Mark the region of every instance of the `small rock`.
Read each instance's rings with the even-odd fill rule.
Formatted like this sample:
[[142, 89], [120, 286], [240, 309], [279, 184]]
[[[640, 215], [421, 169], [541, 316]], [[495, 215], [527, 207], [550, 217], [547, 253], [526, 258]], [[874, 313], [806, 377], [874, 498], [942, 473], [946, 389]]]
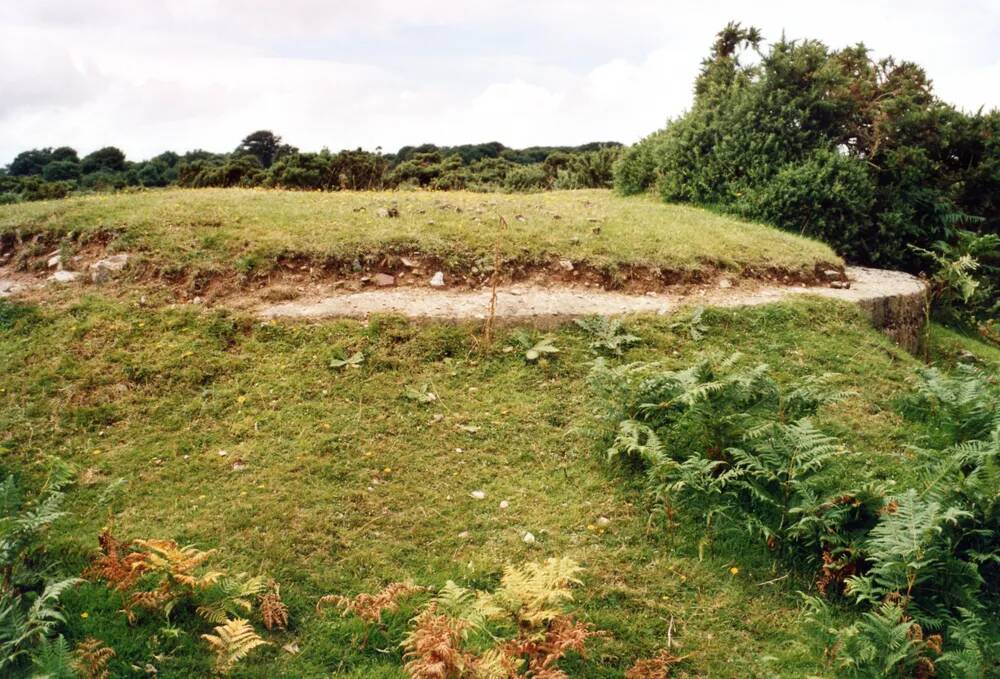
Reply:
[[199, 305], [202, 304], [203, 300], [200, 296], [195, 296], [191, 301], [191, 303], [195, 305]]
[[718, 287], [722, 289], [728, 289], [732, 287], [732, 283], [729, 279], [723, 278], [718, 283]]
[[419, 266], [419, 262], [410, 258], [406, 257], [402, 257], [400, 261], [401, 261], [402, 265], [408, 268], [415, 268]]
[[486, 496], [485, 492], [481, 490], [475, 490], [470, 493], [471, 497], [478, 500], [483, 500]]
[[611, 522], [609, 518], [604, 516], [601, 516], [597, 519], [596, 524], [598, 527], [605, 528], [609, 526]]
[[836, 289], [850, 289], [851, 285], [850, 281], [834, 280], [829, 283], [829, 287]]
[[840, 280], [843, 278], [843, 274], [839, 270], [828, 269], [823, 272], [823, 275], [829, 280]]
[[470, 536], [470, 532], [468, 531], [463, 531], [458, 534], [459, 539], [468, 539]]
[[514, 219], [520, 222], [527, 222], [527, 218], [520, 214], [516, 214]]
[[657, 295], [658, 294], [654, 291], [647, 291], [645, 294], [646, 296], [651, 297], [656, 297]]
[[221, 457], [225, 457], [228, 455], [228, 451], [224, 450], [219, 450], [217, 454], [217, 455]]
[[525, 532], [521, 540], [527, 545], [531, 545], [535, 544], [536, 540], [535, 536], [530, 532]]
[[504, 500], [499, 503], [499, 507], [501, 510], [505, 510], [509, 508], [509, 502], [506, 500]]
[[102, 284], [108, 281], [111, 277], [109, 269], [102, 267], [91, 267], [91, 279], [94, 284]]
[[432, 277], [430, 281], [430, 286], [439, 288], [445, 286], [444, 273], [438, 270]]
[[601, 227], [599, 226], [594, 226], [592, 229], [592, 233], [595, 235], [599, 235], [601, 232]]
[[61, 266], [61, 256], [57, 253], [50, 256], [47, 261], [47, 266], [50, 268], [55, 268]]
[[55, 272], [48, 277], [48, 280], [59, 283], [70, 283], [75, 281], [82, 275], [78, 272], [73, 272], [64, 270], [60, 270]]
[[90, 265], [91, 277], [92, 281], [97, 284], [103, 283], [110, 279], [113, 273], [121, 272], [127, 264], [130, 255], [125, 253], [121, 253], [100, 260]]
[[572, 261], [567, 259], [560, 259], [559, 262], [559, 266], [564, 270], [570, 272], [574, 270], [574, 266]]
[[300, 653], [300, 647], [295, 641], [284, 644], [281, 649], [288, 653], [294, 655]]
[[246, 464], [241, 460], [237, 460], [232, 463], [231, 467], [233, 471], [241, 471], [246, 468]]
[[391, 287], [396, 284], [395, 277], [391, 275], [382, 273], [376, 273], [373, 278], [374, 282], [377, 287]]
[[126, 253], [120, 253], [100, 260], [91, 265], [91, 269], [98, 267], [105, 267], [112, 271], [122, 271], [126, 266], [130, 256]]
[[579, 237], [578, 236], [574, 236], [570, 238], [570, 243], [574, 245], [578, 245], [581, 241]]
[[383, 218], [398, 218], [400, 215], [398, 208], [394, 207], [381, 207], [376, 210], [376, 216]]

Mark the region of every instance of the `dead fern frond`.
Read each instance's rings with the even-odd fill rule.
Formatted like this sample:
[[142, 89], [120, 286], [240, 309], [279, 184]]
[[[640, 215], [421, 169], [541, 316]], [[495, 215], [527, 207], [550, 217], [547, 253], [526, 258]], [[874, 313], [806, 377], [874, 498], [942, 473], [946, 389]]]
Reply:
[[289, 621], [289, 613], [288, 608], [281, 599], [279, 586], [276, 582], [272, 584], [271, 590], [261, 596], [259, 602], [259, 607], [265, 628], [270, 631], [275, 628], [286, 629]]
[[625, 679], [667, 679], [670, 675], [672, 667], [684, 661], [689, 656], [675, 656], [667, 649], [662, 649], [659, 653], [651, 658], [640, 659], [626, 672]]
[[174, 540], [151, 539], [149, 540], [135, 540], [132, 544], [145, 551], [140, 552], [142, 567], [149, 572], [158, 572], [166, 575], [174, 582], [193, 588], [204, 588], [216, 582], [224, 574], [217, 572], [209, 572], [202, 575], [196, 575], [195, 571], [214, 554], [215, 550], [201, 551], [192, 546], [179, 547]]
[[522, 676], [521, 669], [524, 664], [523, 660], [508, 653], [506, 649], [501, 647], [489, 649], [473, 660], [473, 664], [466, 672], [474, 679], [510, 679]]
[[535, 652], [539, 668], [549, 668], [553, 666], [569, 652], [573, 651], [582, 656], [585, 654], [585, 645], [588, 639], [600, 635], [590, 624], [577, 621], [568, 616], [563, 616], [552, 621], [542, 641], [538, 643]]
[[475, 658], [460, 648], [461, 642], [468, 623], [438, 613], [432, 603], [426, 610], [415, 618], [413, 622], [414, 626], [403, 642], [405, 663], [404, 668], [412, 679], [459, 679], [475, 666]]
[[73, 652], [74, 658], [72, 662], [72, 668], [85, 679], [107, 679], [111, 676], [107, 666], [111, 658], [116, 655], [114, 649], [105, 646], [103, 641], [90, 637], [77, 645]]
[[501, 587], [496, 594], [496, 599], [516, 616], [520, 622], [533, 627], [537, 627], [561, 615], [563, 605], [572, 600], [571, 588], [582, 583], [577, 576], [583, 569], [573, 559], [565, 558], [550, 558], [542, 563], [527, 563], [520, 567], [509, 567], [505, 569], [501, 582]]
[[838, 558], [833, 556], [829, 550], [824, 550], [822, 555], [823, 563], [816, 579], [816, 585], [821, 594], [827, 595], [833, 585], [835, 593], [842, 593], [845, 589], [847, 580], [857, 574], [858, 564], [847, 557]]
[[109, 529], [104, 529], [98, 537], [101, 553], [82, 574], [85, 578], [105, 581], [116, 590], [121, 591], [131, 588], [145, 571], [145, 561], [141, 554], [127, 551], [126, 547], [113, 536]]
[[555, 666], [568, 652], [573, 651], [583, 656], [588, 639], [603, 634], [593, 629], [591, 625], [574, 620], [571, 616], [564, 615], [553, 619], [542, 634], [523, 629], [518, 637], [507, 642], [503, 647], [504, 652], [510, 656], [527, 660], [528, 676], [533, 678], [542, 676], [555, 677], [566, 676]]
[[123, 611], [126, 615], [131, 623], [136, 621], [135, 608], [143, 608], [149, 610], [158, 610], [163, 609], [166, 605], [177, 597], [177, 593], [164, 586], [162, 586], [156, 589], [148, 591], [143, 590], [131, 594], [126, 600]]
[[376, 594], [361, 593], [352, 598], [336, 595], [325, 595], [318, 600], [316, 608], [318, 612], [323, 605], [329, 604], [341, 609], [343, 618], [351, 613], [371, 623], [381, 622], [382, 613], [387, 611], [392, 612], [398, 610], [400, 601], [425, 589], [408, 581], [392, 583]]
[[261, 638], [247, 620], [236, 618], [214, 628], [216, 635], [204, 634], [200, 636], [209, 643], [216, 655], [216, 663], [215, 668], [217, 672], [225, 674], [232, 670], [235, 665], [257, 647], [270, 644]]

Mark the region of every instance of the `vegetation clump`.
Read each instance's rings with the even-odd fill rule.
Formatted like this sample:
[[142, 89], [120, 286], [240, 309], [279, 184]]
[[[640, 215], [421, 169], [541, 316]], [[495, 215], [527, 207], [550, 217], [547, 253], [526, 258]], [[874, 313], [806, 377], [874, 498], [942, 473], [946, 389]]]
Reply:
[[835, 50], [816, 40], [779, 39], [766, 48], [760, 30], [733, 23], [720, 32], [695, 82], [695, 98], [691, 110], [624, 152], [616, 167], [615, 187], [625, 195], [654, 189], [666, 200], [711, 205], [742, 216], [822, 239], [850, 260], [889, 268], [922, 269], [922, 263], [909, 244], [927, 248], [937, 241], [954, 244], [963, 228], [983, 235], [1000, 230], [1000, 173], [1000, 111], [964, 113], [935, 97], [927, 74], [917, 64], [888, 57], [876, 60], [862, 44]]

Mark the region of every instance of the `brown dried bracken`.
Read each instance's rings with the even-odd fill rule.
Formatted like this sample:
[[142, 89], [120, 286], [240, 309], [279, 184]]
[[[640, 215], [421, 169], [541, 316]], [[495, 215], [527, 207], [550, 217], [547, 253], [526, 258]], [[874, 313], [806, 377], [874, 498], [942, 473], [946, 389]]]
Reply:
[[85, 679], [108, 679], [110, 675], [107, 665], [111, 658], [117, 655], [113, 649], [104, 645], [102, 641], [92, 637], [89, 637], [77, 645], [73, 652], [74, 658], [72, 665], [73, 669]]
[[529, 675], [533, 677], [546, 676], [540, 673], [554, 671], [554, 665], [571, 650], [583, 656], [585, 652], [585, 644], [589, 638], [602, 635], [593, 629], [591, 625], [574, 620], [571, 616], [561, 616], [551, 620], [543, 635], [523, 633], [517, 638], [504, 645], [504, 652], [513, 657], [527, 658]]
[[823, 564], [817, 578], [816, 583], [817, 589], [826, 596], [831, 585], [837, 584], [838, 593], [842, 593], [845, 587], [845, 583], [848, 578], [857, 574], [857, 562], [845, 558], [836, 559], [828, 549], [822, 554]]
[[675, 656], [667, 649], [662, 649], [658, 654], [650, 658], [638, 660], [626, 673], [626, 679], [668, 679], [672, 667], [684, 661], [689, 656]]
[[414, 627], [404, 641], [405, 657], [407, 661], [404, 667], [412, 679], [450, 679], [463, 676], [466, 669], [472, 667], [476, 661], [472, 656], [460, 648], [463, 633], [469, 623], [443, 615], [437, 614], [433, 604], [414, 620]]
[[107, 582], [115, 589], [120, 591], [128, 589], [133, 586], [138, 579], [146, 570], [145, 561], [141, 554], [134, 552], [127, 552], [123, 544], [113, 536], [109, 529], [105, 529], [100, 534], [98, 539], [102, 554], [94, 559], [90, 566], [83, 573], [84, 577], [94, 579], [100, 579]]
[[260, 597], [259, 607], [265, 628], [270, 631], [275, 628], [286, 629], [288, 622], [288, 609], [281, 599], [279, 585], [275, 582], [271, 590]]
[[400, 601], [425, 589], [410, 582], [397, 582], [389, 585], [375, 595], [363, 593], [351, 598], [335, 595], [326, 595], [320, 598], [317, 604], [317, 612], [325, 604], [331, 604], [341, 609], [344, 617], [352, 613], [369, 622], [381, 622], [382, 613], [386, 611], [392, 612], [398, 610]]

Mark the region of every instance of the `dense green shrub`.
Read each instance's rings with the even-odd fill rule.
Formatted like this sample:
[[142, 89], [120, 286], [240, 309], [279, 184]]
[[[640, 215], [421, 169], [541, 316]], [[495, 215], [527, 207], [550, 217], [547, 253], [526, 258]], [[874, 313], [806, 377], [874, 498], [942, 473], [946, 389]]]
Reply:
[[81, 172], [81, 168], [78, 162], [70, 160], [61, 160], [59, 161], [53, 161], [44, 166], [42, 173], [44, 179], [49, 182], [79, 179]]
[[539, 165], [527, 165], [517, 167], [509, 172], [504, 181], [504, 188], [510, 191], [535, 191], [542, 190], [549, 187], [550, 178], [546, 173], [544, 168]]
[[[759, 31], [730, 24], [720, 34], [695, 83], [695, 100], [690, 111], [627, 151], [616, 167], [616, 188], [625, 195], [656, 187], [665, 200], [704, 203], [826, 240], [854, 261], [919, 270], [923, 263], [909, 245], [926, 247], [938, 240], [951, 242], [969, 214], [983, 217], [979, 232], [1000, 232], [1000, 112], [964, 114], [936, 98], [924, 71], [914, 64], [887, 58], [874, 61], [863, 44], [834, 51], [818, 41], [779, 40], [763, 51]], [[745, 64], [740, 58], [750, 50], [760, 58]]]
[[866, 225], [874, 200], [874, 189], [869, 180], [864, 162], [827, 149], [818, 149], [800, 162], [789, 163], [780, 168], [771, 180], [758, 189], [748, 189], [733, 202], [737, 210], [751, 219], [782, 225], [831, 244], [842, 254], [853, 259], [863, 258], [865, 254], [859, 247], [859, 238]]

